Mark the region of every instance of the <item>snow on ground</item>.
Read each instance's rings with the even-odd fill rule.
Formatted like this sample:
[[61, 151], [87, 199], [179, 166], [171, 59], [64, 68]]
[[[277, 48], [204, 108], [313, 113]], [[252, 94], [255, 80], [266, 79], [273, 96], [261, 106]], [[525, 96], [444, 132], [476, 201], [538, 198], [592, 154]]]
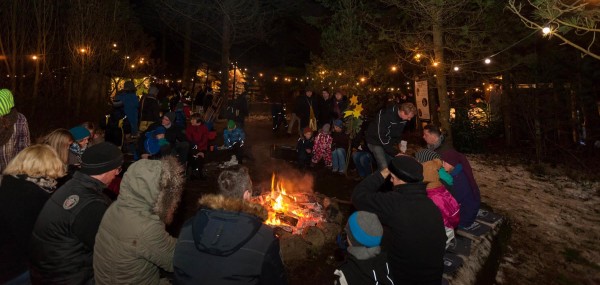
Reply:
[[506, 254], [502, 259], [496, 281], [500, 284], [600, 284], [600, 182], [575, 181], [563, 175], [556, 169], [547, 171], [548, 174], [540, 177], [532, 174], [524, 165], [512, 164], [503, 157], [496, 157], [484, 155], [470, 155], [469, 159], [479, 185], [483, 203], [489, 205], [497, 212], [509, 218], [512, 233]]

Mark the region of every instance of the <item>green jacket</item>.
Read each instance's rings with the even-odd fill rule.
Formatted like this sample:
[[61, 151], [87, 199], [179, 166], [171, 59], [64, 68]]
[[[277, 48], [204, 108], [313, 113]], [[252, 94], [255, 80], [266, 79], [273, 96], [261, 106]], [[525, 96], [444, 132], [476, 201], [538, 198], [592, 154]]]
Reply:
[[169, 156], [159, 160], [149, 160], [143, 159], [136, 162], [129, 167], [122, 180], [118, 199], [109, 207], [104, 216], [97, 234], [94, 252], [94, 272], [96, 284], [160, 284], [159, 267], [169, 272], [173, 271], [173, 254], [177, 240], [166, 232], [165, 226], [172, 221], [174, 212], [179, 203], [185, 179], [182, 175], [183, 169], [175, 158]]

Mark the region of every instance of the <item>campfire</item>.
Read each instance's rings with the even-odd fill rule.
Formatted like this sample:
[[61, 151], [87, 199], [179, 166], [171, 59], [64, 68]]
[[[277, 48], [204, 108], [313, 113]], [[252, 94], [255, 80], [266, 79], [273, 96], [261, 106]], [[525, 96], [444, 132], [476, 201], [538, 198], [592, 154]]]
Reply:
[[303, 230], [309, 227], [314, 226], [319, 222], [324, 220], [323, 215], [323, 207], [318, 202], [318, 198], [312, 193], [312, 189], [299, 189], [303, 186], [272, 173], [271, 186], [270, 191], [264, 191], [261, 195], [257, 197], [257, 202], [263, 206], [268, 212], [268, 219], [265, 223], [282, 229], [293, 234], [301, 234]]

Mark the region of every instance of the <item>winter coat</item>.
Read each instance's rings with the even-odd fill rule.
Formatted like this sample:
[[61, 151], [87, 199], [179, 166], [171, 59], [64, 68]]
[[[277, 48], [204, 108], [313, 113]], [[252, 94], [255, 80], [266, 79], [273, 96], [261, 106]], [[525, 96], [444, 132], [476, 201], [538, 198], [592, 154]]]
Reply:
[[202, 151], [203, 152], [207, 150], [208, 146], [208, 128], [203, 124], [197, 126], [189, 125], [186, 129], [186, 136], [188, 140], [191, 144], [196, 146], [198, 151]]
[[105, 141], [110, 142], [118, 146], [122, 146], [125, 138], [125, 134], [131, 134], [131, 125], [129, 122], [129, 117], [125, 113], [123, 107], [119, 107], [117, 108], [113, 108], [110, 113], [105, 116], [105, 120], [100, 122], [100, 127], [105, 130]]
[[138, 119], [139, 101], [138, 97], [135, 92], [130, 91], [124, 92], [116, 95], [116, 99], [123, 102], [124, 110], [128, 118], [131, 125], [133, 126], [138, 124]]
[[343, 119], [344, 117], [344, 112], [348, 107], [349, 104], [348, 103], [347, 99], [345, 97], [340, 100], [339, 101], [334, 98], [333, 105], [333, 115], [334, 115], [333, 119]]
[[[173, 149], [176, 146], [178, 142], [187, 142], [187, 139], [183, 129], [175, 124], [171, 124], [170, 128], [166, 128], [165, 138]], [[155, 123], [150, 125], [147, 130], [143, 133], [141, 137], [142, 139], [138, 140], [138, 150], [143, 154], [148, 153], [145, 148], [145, 143], [146, 133], [151, 132], [163, 125], [160, 123]]]
[[360, 260], [350, 254], [346, 261], [335, 270], [334, 274], [338, 276], [338, 280], [335, 281], [334, 284], [345, 285], [367, 285], [371, 284], [390, 285], [394, 284], [392, 276], [390, 271], [386, 253], [381, 253], [369, 259]]
[[233, 146], [235, 142], [236, 143], [242, 143], [245, 139], [245, 133], [241, 128], [237, 127], [236, 128], [229, 130], [230, 129], [225, 129], [223, 134], [225, 147], [229, 148]]
[[120, 194], [117, 199], [107, 210], [98, 230], [94, 252], [94, 271], [96, 284], [159, 284], [161, 269], [170, 272], [174, 271], [172, 262], [176, 239], [168, 234], [165, 228], [171, 221], [180, 200], [184, 182], [183, 169], [174, 157], [168, 156], [158, 160], [150, 160], [142, 159], [132, 164], [125, 174], [121, 183]]
[[319, 109], [317, 113], [319, 114], [317, 118], [318, 120], [318, 126], [320, 127], [328, 123], [330, 124], [333, 120], [334, 116], [333, 111], [333, 103], [334, 99], [330, 98], [326, 100], [324, 98], [320, 97], [319, 96], [318, 105]]
[[427, 189], [427, 196], [431, 199], [441, 212], [445, 227], [454, 229], [458, 226], [460, 217], [460, 206], [452, 195], [446, 189], [442, 184], [441, 186], [431, 189]]
[[201, 208], [194, 217], [184, 224], [176, 246], [173, 264], [175, 271], [175, 284], [217, 284], [221, 285], [236, 284], [286, 284], [285, 270], [280, 256], [279, 240], [275, 236], [272, 228], [262, 223], [268, 215], [262, 206], [244, 201], [240, 199], [236, 200], [222, 196], [209, 194], [202, 197], [199, 201]]
[[479, 189], [472, 189], [467, 176], [463, 168], [462, 164], [457, 164], [450, 174], [453, 178], [453, 189], [454, 197], [460, 205], [460, 221], [458, 226], [465, 228], [471, 226], [475, 220], [480, 207], [480, 196]]
[[55, 192], [45, 204], [40, 213], [33, 230], [31, 242], [31, 262], [30, 267], [32, 284], [84, 284], [94, 277], [92, 262], [93, 258], [94, 239], [102, 218], [111, 201], [101, 191], [107, 186], [100, 181], [81, 172], [77, 171], [70, 180]]
[[301, 123], [301, 127], [303, 128], [309, 125], [310, 113], [310, 109], [312, 105], [315, 118], [319, 118], [319, 107], [318, 100], [315, 99], [315, 95], [312, 95], [310, 98], [305, 95], [300, 95], [296, 100], [296, 114], [300, 119]]
[[387, 250], [394, 281], [398, 284], [441, 284], [443, 269], [443, 259], [447, 237], [445, 231], [442, 217], [438, 208], [427, 196], [425, 183], [412, 183], [395, 186], [392, 192], [376, 192], [384, 184], [385, 180], [380, 173], [376, 172], [366, 178], [356, 186], [352, 195], [352, 201], [357, 210], [368, 211], [377, 214], [381, 222], [388, 229], [384, 232], [382, 245]]
[[21, 151], [30, 145], [30, 134], [27, 119], [23, 114], [17, 112], [15, 108], [12, 108], [8, 114], [0, 117], [4, 122], [4, 126], [0, 127], [0, 173], [4, 170], [10, 161]]
[[398, 114], [398, 105], [394, 105], [380, 110], [371, 123], [370, 123], [366, 133], [366, 140], [368, 144], [377, 145], [382, 146], [387, 154], [391, 156], [398, 155], [399, 151], [396, 147], [400, 141], [405, 126], [408, 122], [401, 119]]
[[337, 148], [341, 148], [348, 149], [350, 141], [348, 134], [346, 134], [343, 129], [341, 132], [337, 132], [333, 131], [331, 134], [332, 140], [332, 150]]
[[304, 138], [306, 137], [301, 137], [300, 139], [299, 137], [297, 144], [297, 148], [296, 148], [298, 152], [306, 152], [306, 149], [310, 149], [312, 151], [314, 144], [314, 138], [312, 137], [309, 139]]
[[160, 105], [157, 99], [153, 96], [146, 95], [142, 100], [140, 109], [141, 111], [140, 117], [140, 121], [144, 121], [159, 122], [160, 120]]
[[0, 284], [16, 277], [20, 274], [28, 270], [29, 256], [29, 243], [35, 222], [42, 208], [51, 195], [52, 188], [43, 188], [31, 181], [29, 177], [22, 175], [16, 176], [6, 175], [2, 177], [0, 191]]

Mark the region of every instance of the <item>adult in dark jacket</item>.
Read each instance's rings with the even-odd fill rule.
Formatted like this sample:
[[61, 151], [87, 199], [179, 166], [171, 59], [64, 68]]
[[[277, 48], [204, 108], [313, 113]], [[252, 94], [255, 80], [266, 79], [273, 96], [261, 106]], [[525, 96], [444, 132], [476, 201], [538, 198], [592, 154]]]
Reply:
[[114, 144], [104, 142], [90, 147], [83, 153], [81, 169], [74, 174], [73, 178], [55, 192], [45, 204], [41, 211], [34, 227], [31, 242], [31, 278], [33, 284], [85, 284], [93, 281], [93, 252], [96, 234], [103, 216], [110, 203], [110, 199], [101, 192], [119, 174], [123, 160], [123, 154]]
[[[183, 166], [187, 162], [188, 156], [190, 150], [190, 146], [186, 136], [183, 128], [174, 124], [176, 116], [175, 112], [169, 112], [163, 116], [160, 124], [156, 123], [150, 126], [146, 132], [152, 131], [162, 125], [166, 130], [165, 135], [165, 139], [169, 142], [171, 154], [176, 155], [179, 161]], [[146, 150], [144, 146], [144, 139], [140, 139], [138, 142], [138, 150], [142, 153], [141, 156], [143, 158], [148, 158], [150, 155]], [[146, 138], [145, 133], [140, 138]], [[165, 155], [164, 153], [161, 155]]]
[[[296, 110], [296, 114], [300, 119], [301, 125], [301, 129], [303, 129], [308, 126], [309, 126], [310, 122], [311, 116], [311, 109], [314, 119], [317, 119], [319, 114], [318, 101], [314, 98], [312, 90], [306, 90], [304, 95], [302, 95], [297, 98], [295, 106]], [[315, 132], [318, 129], [315, 121], [314, 126], [310, 126]]]
[[330, 94], [327, 90], [323, 90], [321, 96], [318, 100], [318, 106], [319, 108], [317, 120], [318, 120], [318, 126], [319, 130], [324, 124], [331, 124], [334, 117], [333, 110], [334, 104], [333, 106], [333, 101]]
[[199, 202], [201, 207], [193, 218], [183, 225], [175, 250], [174, 258], [175, 284], [217, 284], [221, 285], [236, 284], [286, 284], [285, 271], [281, 260], [279, 242], [275, 236], [272, 228], [264, 224], [267, 214], [263, 207], [248, 201], [251, 196], [252, 183], [249, 176], [247, 168], [238, 165], [223, 171], [218, 177], [219, 195], [204, 195]]
[[340, 91], [337, 91], [334, 96], [333, 107], [333, 119], [342, 119], [344, 118], [344, 114], [343, 112], [347, 109], [348, 105], [348, 101], [347, 100]]
[[0, 284], [26, 284], [17, 282], [29, 280], [29, 243], [35, 222], [42, 208], [50, 196], [56, 189], [56, 179], [65, 175], [65, 167], [58, 155], [51, 146], [38, 144], [26, 148], [17, 154], [4, 169], [0, 189], [0, 230], [0, 269]]
[[378, 166], [379, 171], [386, 168], [391, 158], [399, 153], [399, 148], [398, 144], [400, 143], [402, 134], [407, 122], [411, 120], [414, 116], [417, 108], [411, 103], [405, 103], [399, 106], [395, 105], [381, 109], [373, 119], [368, 128], [366, 134], [366, 139], [369, 149], [373, 154]]
[[151, 85], [149, 89], [148, 94], [144, 96], [141, 102], [140, 113], [141, 111], [140, 118], [140, 131], [144, 132], [151, 123], [159, 122], [160, 118], [160, 106], [159, 102], [156, 97], [159, 91], [159, 90], [155, 85]]
[[124, 88], [122, 92], [116, 95], [115, 99], [123, 102], [124, 106], [124, 110], [128, 118], [131, 128], [131, 135], [137, 135], [138, 131], [138, 120], [139, 100], [136, 93], [136, 88], [134, 82], [130, 81], [124, 82]]
[[[426, 191], [426, 185], [423, 181], [423, 166], [412, 157], [401, 155], [392, 159], [388, 168], [369, 176], [356, 186], [352, 195], [352, 201], [357, 210], [375, 213], [379, 218], [382, 224], [388, 228], [384, 234], [383, 245], [387, 250], [393, 276], [396, 284], [441, 284], [443, 269], [443, 258], [445, 250], [446, 237], [442, 217], [438, 208], [428, 197]], [[377, 192], [384, 182], [387, 176], [391, 176], [394, 191], [386, 192]]]
[[243, 92], [242, 94], [238, 95], [238, 96], [235, 100], [234, 107], [235, 105], [235, 113], [236, 111], [235, 118], [236, 123], [240, 128], [244, 128], [245, 124], [245, 120], [249, 115], [249, 109], [248, 105], [247, 92]]
[[123, 108], [123, 103], [120, 101], [112, 101], [112, 108], [109, 114], [106, 115], [104, 120], [100, 124], [101, 129], [104, 129], [105, 133], [105, 141], [110, 142], [120, 147], [124, 146], [125, 142], [125, 135], [131, 133], [131, 126], [128, 118]]

